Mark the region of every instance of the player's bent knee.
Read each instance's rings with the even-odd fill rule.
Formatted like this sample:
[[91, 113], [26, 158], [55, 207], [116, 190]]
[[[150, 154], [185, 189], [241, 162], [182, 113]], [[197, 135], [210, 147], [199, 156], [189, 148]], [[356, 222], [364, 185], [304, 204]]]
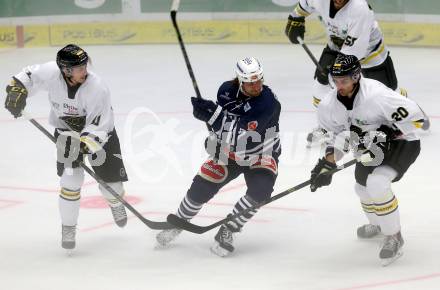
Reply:
[[[123, 196], [125, 192], [124, 190], [123, 183], [121, 182], [109, 182], [111, 183], [106, 183], [112, 190], [120, 196]], [[103, 195], [108, 199], [115, 199], [115, 197], [110, 192], [110, 191], [100, 184], [99, 187], [100, 190]]]
[[65, 189], [79, 191], [84, 181], [84, 170], [81, 168], [65, 168], [63, 172], [60, 181], [60, 186]]
[[391, 190], [391, 179], [387, 176], [385, 175], [372, 173], [368, 176], [366, 184], [367, 191], [370, 196], [375, 200], [379, 200], [391, 198], [393, 194]]
[[265, 173], [267, 174], [261, 174], [257, 176], [254, 176], [257, 178], [253, 178], [253, 180], [249, 182], [248, 187], [248, 191], [247, 189], [246, 195], [250, 197], [257, 202], [261, 202], [270, 198], [272, 193], [274, 189], [273, 188], [275, 182], [275, 178], [273, 175], [269, 174]]
[[369, 201], [371, 199], [367, 191], [367, 190], [366, 186], [364, 186], [356, 182], [355, 185], [355, 191], [356, 193], [362, 201]]
[[202, 204], [203, 204], [209, 201], [218, 191], [221, 186], [222, 185], [216, 184], [218, 183], [213, 183], [205, 179], [198, 175], [196, 175], [187, 193], [188, 198], [197, 203]]

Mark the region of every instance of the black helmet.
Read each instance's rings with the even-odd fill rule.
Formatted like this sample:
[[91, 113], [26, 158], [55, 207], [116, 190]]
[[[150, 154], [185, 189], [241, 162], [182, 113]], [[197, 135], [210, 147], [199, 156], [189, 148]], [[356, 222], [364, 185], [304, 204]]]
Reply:
[[65, 68], [69, 69], [70, 68], [81, 65], [87, 64], [88, 60], [88, 56], [86, 52], [81, 48], [78, 46], [74, 44], [69, 44], [58, 51], [57, 55], [56, 62], [58, 66], [61, 70]]
[[336, 57], [335, 61], [330, 70], [331, 77], [351, 76], [352, 79], [356, 81], [359, 80], [361, 71], [361, 66], [359, 61], [356, 56], [352, 55], [347, 55], [340, 53]]

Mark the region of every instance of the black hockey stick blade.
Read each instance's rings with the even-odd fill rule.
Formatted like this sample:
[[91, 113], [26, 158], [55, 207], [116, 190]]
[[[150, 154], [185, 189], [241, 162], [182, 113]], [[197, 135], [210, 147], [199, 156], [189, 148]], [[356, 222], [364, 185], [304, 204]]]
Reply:
[[167, 217], [167, 221], [168, 223], [173, 225], [178, 228], [194, 233], [199, 234], [201, 234], [208, 231], [217, 226], [218, 225], [214, 224], [209, 226], [201, 226], [191, 223], [188, 221], [179, 217], [174, 214], [169, 214]]
[[[159, 230], [168, 229], [174, 228], [175, 227], [167, 222], [158, 222], [149, 220], [144, 217], [126, 201], [121, 197], [93, 171], [86, 165], [81, 161], [79, 163], [81, 167], [101, 185], [106, 188], [109, 193], [119, 201], [131, 212], [137, 217], [146, 225], [151, 229], [155, 230]], [[31, 123], [45, 135], [54, 143], [56, 144], [56, 140], [54, 136], [50, 133], [40, 124], [33, 118], [25, 112], [22, 112], [23, 116], [28, 119]]]
[[[269, 199], [254, 206], [248, 208], [235, 214], [231, 215], [210, 225], [206, 226], [200, 226], [192, 223], [173, 214], [168, 215], [167, 220], [168, 222], [176, 227], [193, 233], [200, 234], [204, 233], [210, 230], [228, 222], [248, 212], [256, 209], [261, 207], [289, 194], [305, 187], [311, 184], [311, 179], [304, 182], [286, 190], [274, 196]], [[358, 159], [353, 159], [349, 161], [324, 174], [333, 174], [356, 163]]]
[[143, 217], [141, 218], [139, 217], [143, 223], [147, 225], [150, 229], [155, 230], [163, 230], [175, 228], [175, 226], [167, 222], [160, 222], [149, 220]]
[[259, 208], [288, 194], [292, 192], [300, 189], [311, 184], [310, 179], [294, 187], [284, 191], [272, 197], [266, 201], [260, 203], [235, 214], [229, 215], [225, 218], [207, 226], [200, 226], [192, 223], [173, 214], [168, 215], [167, 218], [168, 223], [172, 224], [177, 227], [190, 232], [198, 234], [201, 234], [228, 222], [234, 219], [239, 216], [243, 215], [252, 210]]

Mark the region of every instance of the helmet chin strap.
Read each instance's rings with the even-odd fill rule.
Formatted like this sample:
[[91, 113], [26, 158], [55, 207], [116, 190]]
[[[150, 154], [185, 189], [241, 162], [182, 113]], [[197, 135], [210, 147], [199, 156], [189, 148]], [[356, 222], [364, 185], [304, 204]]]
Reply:
[[359, 85], [359, 81], [357, 81], [354, 85], [352, 90], [349, 94], [350, 97], [352, 97], [354, 93], [357, 89], [360, 84]]

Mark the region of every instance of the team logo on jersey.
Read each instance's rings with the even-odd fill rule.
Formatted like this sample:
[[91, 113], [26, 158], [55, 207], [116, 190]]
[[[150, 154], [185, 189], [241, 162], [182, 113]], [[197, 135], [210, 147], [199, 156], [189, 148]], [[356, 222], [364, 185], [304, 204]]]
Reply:
[[247, 130], [250, 131], [255, 131], [258, 126], [258, 122], [256, 121], [251, 121], [249, 122], [248, 122], [247, 126]]
[[244, 111], [246, 112], [250, 110], [251, 108], [250, 104], [248, 103], [247, 102], [244, 106]]
[[63, 106], [64, 110], [65, 108], [64, 114], [69, 115], [78, 115], [78, 108], [72, 105], [71, 105], [64, 103]]

